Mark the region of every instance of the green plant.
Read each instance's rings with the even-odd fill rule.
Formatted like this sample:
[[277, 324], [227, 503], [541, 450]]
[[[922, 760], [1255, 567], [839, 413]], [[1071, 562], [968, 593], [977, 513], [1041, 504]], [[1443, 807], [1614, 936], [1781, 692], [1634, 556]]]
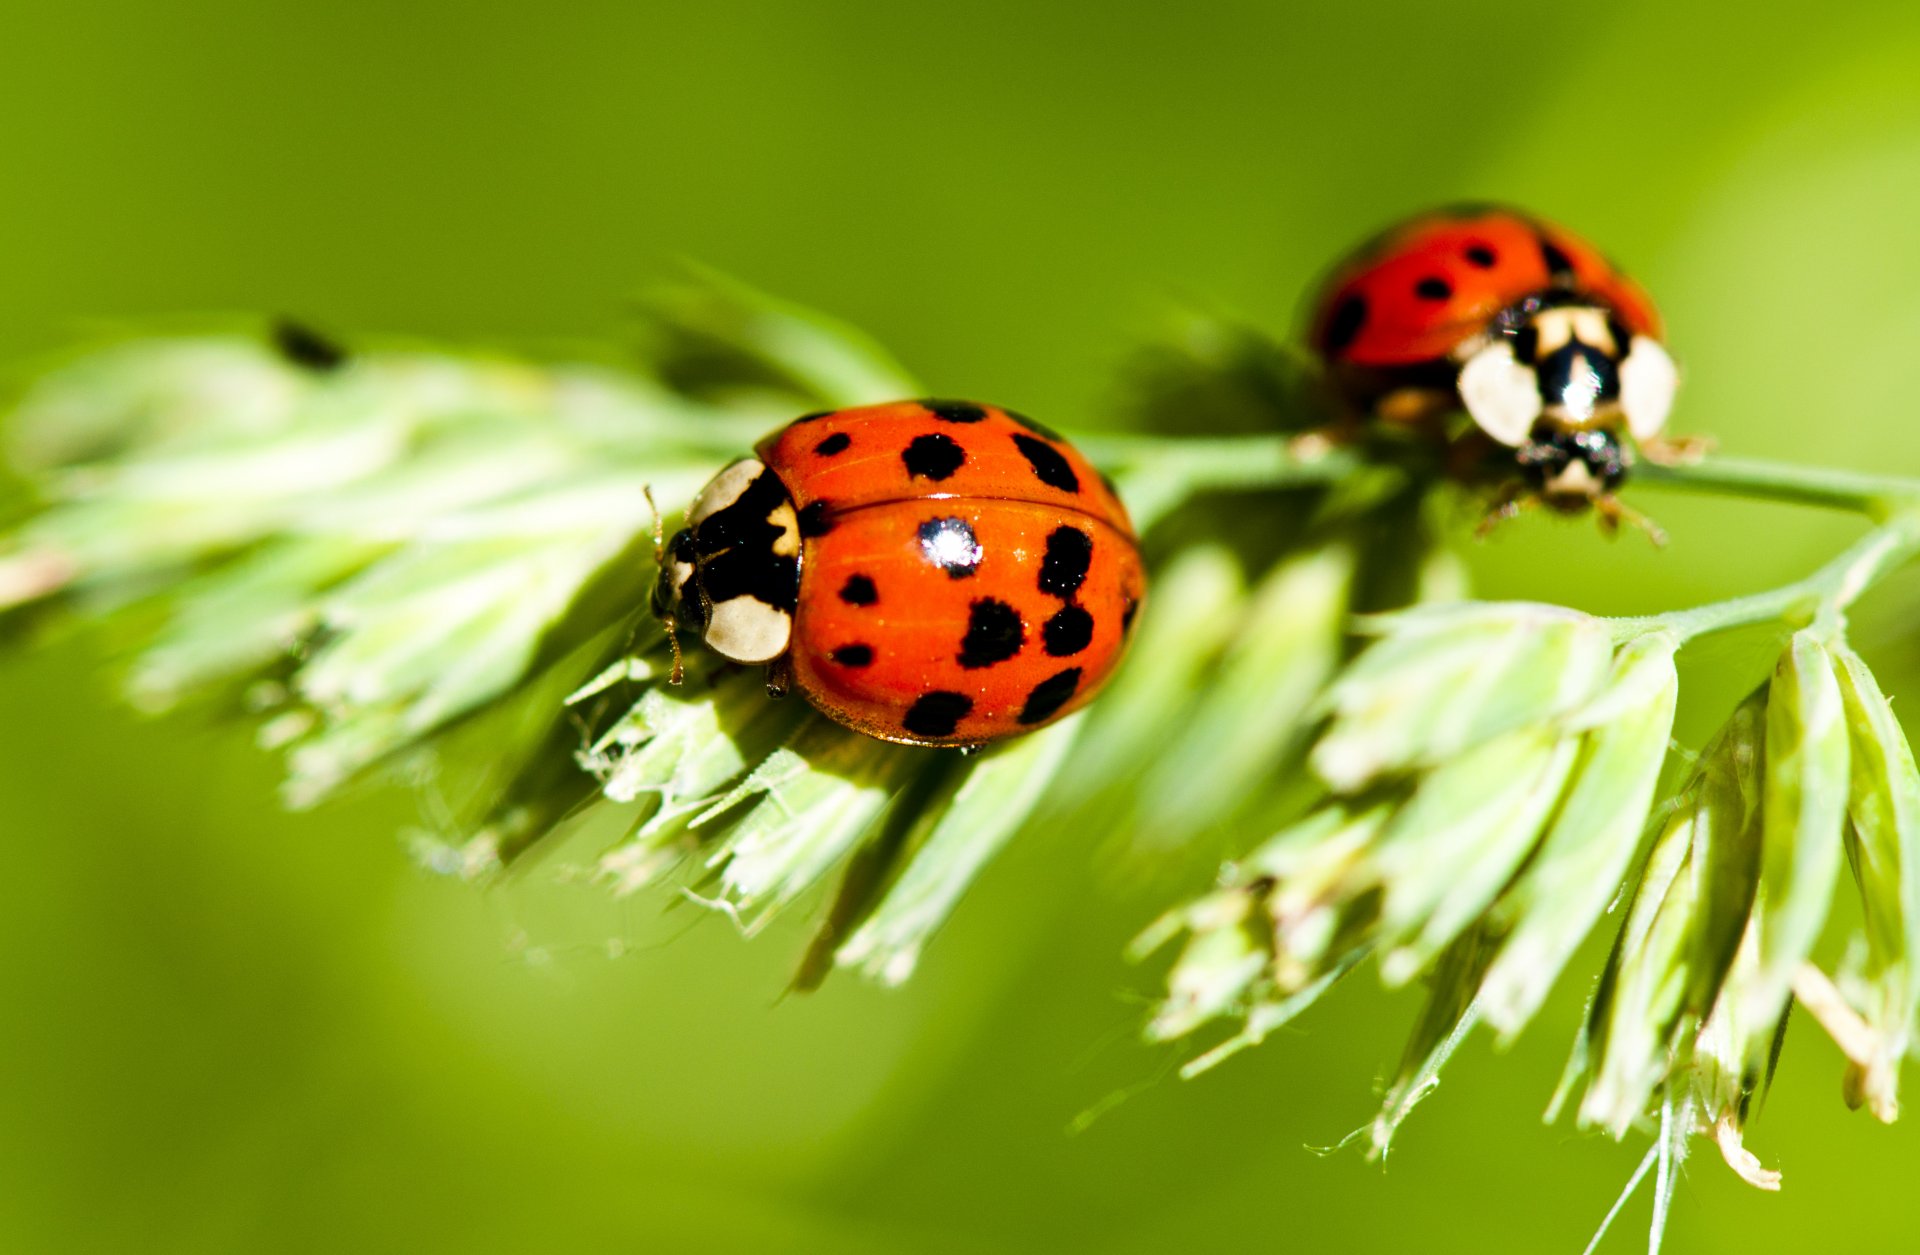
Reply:
[[[1920, 549], [1920, 482], [1727, 460], [1639, 472], [1667, 487], [1842, 508], [1872, 521], [1866, 537], [1805, 580], [1749, 597], [1633, 620], [1607, 620], [1548, 605], [1470, 602], [1454, 551], [1461, 501], [1413, 450], [1327, 441], [1310, 368], [1258, 333], [1197, 319], [1153, 353], [1131, 383], [1140, 431], [1083, 439], [1135, 510], [1156, 574], [1132, 661], [1090, 712], [973, 757], [881, 744], [841, 730], [796, 702], [768, 702], [756, 675], [697, 660], [686, 686], [667, 685], [667, 643], [644, 609], [652, 574], [653, 507], [685, 501], [716, 466], [794, 412], [920, 392], [878, 348], [844, 326], [715, 281], [669, 293], [654, 307], [640, 360], [554, 363], [405, 346], [338, 348], [297, 327], [137, 339], [91, 349], [27, 374], [7, 432], [24, 490], [15, 526], [0, 544], [0, 608], [22, 632], [105, 620], [134, 645], [129, 695], [147, 710], [203, 702], [257, 719], [262, 742], [287, 754], [287, 801], [308, 806], [373, 773], [397, 773], [451, 801], [443, 827], [410, 836], [426, 867], [484, 879], [564, 832], [594, 843], [593, 872], [618, 894], [670, 882], [752, 931], [838, 874], [795, 981], [810, 986], [839, 966], [897, 983], [985, 863], [1023, 828], [1088, 828], [1149, 874], [1230, 854], [1214, 891], [1169, 912], [1140, 939], [1141, 954], [1184, 938], [1147, 1035], [1168, 1041], [1225, 1020], [1231, 1031], [1187, 1065], [1197, 1073], [1286, 1024], [1369, 957], [1390, 985], [1425, 980], [1429, 999], [1367, 1144], [1379, 1155], [1472, 1026], [1518, 1035], [1624, 885], [1624, 911], [1561, 1094], [1581, 1123], [1616, 1136], [1655, 1126], [1656, 1236], [1688, 1138], [1706, 1134], [1753, 1184], [1778, 1184], [1741, 1143], [1796, 1000], [1847, 1053], [1849, 1098], [1891, 1121], [1916, 1000], [1914, 855], [1920, 776], [1887, 700], [1846, 637], [1848, 607]], [[1671, 751], [1680, 652], [1700, 637], [1755, 624], [1782, 634], [1779, 665], [1697, 756]], [[1862, 925], [1833, 977], [1814, 957], [1844, 862], [1859, 889]]]

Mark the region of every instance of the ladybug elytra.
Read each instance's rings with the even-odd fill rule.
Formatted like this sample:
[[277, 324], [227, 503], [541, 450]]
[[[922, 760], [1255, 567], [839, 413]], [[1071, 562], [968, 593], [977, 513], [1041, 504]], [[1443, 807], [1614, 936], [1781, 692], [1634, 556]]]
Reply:
[[807, 415], [763, 439], [752, 456], [728, 465], [695, 497], [684, 526], [664, 547], [653, 607], [670, 629], [697, 632], [705, 645], [730, 662], [768, 665], [770, 691], [794, 687], [827, 717], [872, 737], [911, 744], [973, 746], [1044, 726], [1088, 702], [1117, 665], [1145, 590], [1142, 563], [1125, 509], [1101, 475], [1053, 431], [1008, 410], [962, 401], [910, 401]]
[[[1337, 268], [1317, 303], [1310, 337], [1339, 396], [1363, 418], [1407, 425], [1430, 424], [1463, 409], [1486, 439], [1511, 452], [1508, 464], [1536, 500], [1568, 512], [1597, 505], [1608, 522], [1629, 514], [1612, 497], [1633, 462], [1626, 436], [1652, 459], [1678, 455], [1679, 445], [1661, 440], [1679, 376], [1662, 340], [1661, 319], [1649, 296], [1590, 245], [1559, 227], [1510, 208], [1466, 207], [1425, 213], [1392, 227]], [[1518, 508], [1510, 497], [1501, 512]]]

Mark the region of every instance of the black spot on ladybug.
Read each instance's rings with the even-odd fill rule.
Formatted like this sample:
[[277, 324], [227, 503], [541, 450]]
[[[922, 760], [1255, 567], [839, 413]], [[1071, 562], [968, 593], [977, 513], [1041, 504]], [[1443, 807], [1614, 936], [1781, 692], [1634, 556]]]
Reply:
[[1422, 299], [1432, 301], [1445, 301], [1453, 295], [1453, 286], [1441, 277], [1428, 277], [1420, 280], [1415, 286], [1415, 293]]
[[1042, 637], [1046, 654], [1056, 657], [1068, 657], [1085, 649], [1091, 642], [1094, 624], [1092, 616], [1079, 606], [1070, 605], [1063, 608], [1048, 619], [1043, 626]]
[[808, 413], [794, 419], [790, 425], [814, 422], [829, 417], [838, 412], [834, 410], [822, 410]]
[[877, 590], [870, 577], [859, 574], [849, 576], [839, 591], [838, 596], [843, 602], [851, 605], [866, 606], [874, 604], [877, 600]]
[[1050, 427], [1016, 411], [1003, 409], [1003, 413], [1015, 424], [1046, 439], [1057, 441], [1063, 439], [1059, 433]]
[[1063, 526], [1054, 529], [1048, 536], [1038, 579], [1038, 588], [1047, 595], [1070, 600], [1077, 592], [1091, 567], [1092, 541], [1088, 534], [1070, 526]]
[[815, 445], [814, 453], [824, 456], [833, 456], [842, 452], [850, 446], [851, 438], [846, 432], [832, 434]]
[[348, 352], [335, 341], [307, 325], [290, 319], [276, 319], [269, 331], [273, 346], [282, 356], [295, 365], [318, 372], [334, 371], [348, 361]]
[[1545, 238], [1540, 237], [1540, 246], [1543, 260], [1551, 276], [1557, 281], [1570, 280], [1574, 274], [1574, 266], [1567, 254]]
[[1036, 685], [1028, 694], [1017, 721], [1023, 725], [1039, 724], [1057, 713], [1075, 693], [1082, 676], [1081, 668], [1076, 667], [1063, 670]]
[[1480, 269], [1491, 269], [1496, 263], [1498, 257], [1492, 248], [1484, 244], [1475, 243], [1466, 247], [1463, 254], [1466, 260], [1472, 265]]
[[900, 455], [910, 477], [941, 481], [948, 478], [964, 464], [967, 456], [962, 446], [946, 435], [938, 433], [917, 436]]
[[1368, 309], [1366, 299], [1358, 294], [1350, 294], [1341, 300], [1332, 312], [1327, 322], [1323, 336], [1323, 344], [1325, 352], [1337, 354], [1351, 345], [1358, 336], [1367, 319]]
[[921, 737], [944, 737], [952, 734], [960, 720], [970, 714], [973, 708], [973, 701], [963, 694], [950, 691], [936, 690], [924, 694], [916, 700], [903, 717], [901, 726], [908, 732]]
[[945, 400], [923, 400], [919, 403], [937, 420], [948, 423], [969, 424], [981, 422], [988, 416], [984, 407], [970, 402]]
[[1032, 468], [1037, 478], [1044, 484], [1065, 492], [1075, 493], [1079, 492], [1079, 481], [1069, 462], [1053, 445], [1027, 435], [1015, 434], [1012, 439]]
[[1137, 615], [1139, 604], [1138, 599], [1129, 593], [1125, 598], [1125, 603], [1121, 618], [1122, 633], [1129, 631]]
[[873, 651], [869, 645], [856, 643], [842, 646], [833, 650], [829, 656], [834, 662], [846, 667], [863, 668], [869, 666], [873, 660]]
[[983, 550], [967, 521], [956, 517], [926, 519], [917, 530], [924, 558], [953, 579], [965, 578], [973, 575], [981, 562]]
[[826, 500], [816, 500], [798, 512], [797, 520], [800, 533], [804, 537], [816, 537], [825, 535], [833, 530], [834, 522], [829, 516], [831, 507]]
[[1017, 610], [1006, 602], [991, 598], [974, 600], [970, 606], [968, 626], [957, 659], [960, 666], [966, 669], [979, 669], [993, 666], [1012, 658], [1023, 646], [1025, 639], [1023, 623]]

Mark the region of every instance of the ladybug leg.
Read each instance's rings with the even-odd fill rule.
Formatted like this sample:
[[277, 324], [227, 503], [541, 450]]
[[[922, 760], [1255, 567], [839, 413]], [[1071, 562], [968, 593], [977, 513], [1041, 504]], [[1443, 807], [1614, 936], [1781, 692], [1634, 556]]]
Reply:
[[1695, 435], [1678, 437], [1654, 436], [1638, 443], [1639, 451], [1651, 463], [1661, 466], [1685, 466], [1697, 463], [1714, 450], [1716, 443], [1711, 437]]
[[1427, 387], [1404, 387], [1386, 393], [1374, 405], [1374, 415], [1384, 421], [1414, 428], [1426, 426], [1458, 408], [1452, 390]]
[[1500, 525], [1541, 504], [1540, 498], [1522, 485], [1515, 483], [1505, 487], [1475, 529], [1475, 539], [1484, 540]]
[[677, 686], [684, 682], [684, 662], [676, 624], [672, 618], [666, 618], [664, 624], [672, 655], [672, 666], [668, 680], [669, 684]]
[[1627, 506], [1610, 492], [1595, 498], [1594, 507], [1602, 532], [1610, 538], [1617, 534], [1620, 526], [1624, 523], [1644, 533], [1655, 547], [1664, 547], [1668, 542], [1668, 535], [1646, 515]]
[[789, 657], [784, 654], [767, 664], [765, 672], [766, 689], [770, 698], [777, 699], [785, 697], [792, 687], [792, 667]]

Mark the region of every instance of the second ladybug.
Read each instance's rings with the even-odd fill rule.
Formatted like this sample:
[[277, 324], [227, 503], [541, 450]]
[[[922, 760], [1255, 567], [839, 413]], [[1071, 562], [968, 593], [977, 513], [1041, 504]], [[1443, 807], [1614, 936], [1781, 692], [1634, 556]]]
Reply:
[[1046, 725], [1087, 703], [1109, 676], [1123, 652], [1144, 588], [1143, 568], [1126, 511], [1103, 477], [1056, 433], [1011, 411], [969, 402], [929, 399], [806, 415], [759, 442], [754, 454], [723, 469], [692, 502], [684, 527], [664, 545], [653, 607], [671, 631], [690, 630], [723, 659], [768, 667], [770, 691], [793, 688], [835, 721], [882, 740], [925, 745], [976, 746]]
[[1552, 224], [1506, 207], [1465, 207], [1423, 214], [1391, 228], [1336, 269], [1315, 307], [1311, 338], [1337, 392], [1361, 417], [1399, 425], [1431, 426], [1464, 409], [1482, 439], [1502, 448], [1523, 489], [1510, 492], [1499, 513], [1512, 513], [1528, 499], [1569, 511], [1597, 505], [1608, 522], [1632, 516], [1613, 497], [1632, 464], [1628, 438], [1650, 457], [1663, 458], [1680, 448], [1661, 441], [1679, 377], [1663, 342], [1661, 319], [1649, 296], [1585, 241]]

